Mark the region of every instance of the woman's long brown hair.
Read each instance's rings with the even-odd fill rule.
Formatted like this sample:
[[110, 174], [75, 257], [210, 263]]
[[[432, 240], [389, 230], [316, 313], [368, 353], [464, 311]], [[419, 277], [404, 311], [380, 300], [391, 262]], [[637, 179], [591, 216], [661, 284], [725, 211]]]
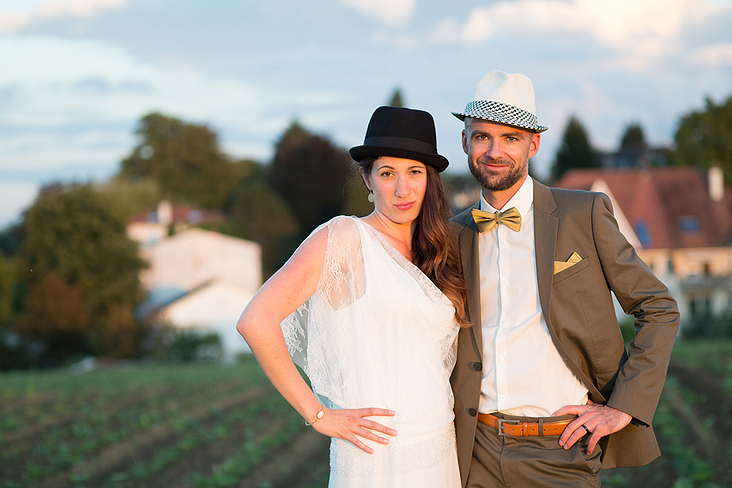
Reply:
[[[425, 164], [427, 171], [427, 182], [425, 194], [420, 212], [416, 220], [416, 226], [412, 239], [412, 262], [438, 287], [454, 306], [456, 321], [463, 327], [470, 325], [467, 318], [465, 303], [467, 293], [458, 253], [454, 246], [448, 230], [449, 204], [444, 186], [437, 170], [432, 166]], [[358, 163], [366, 174], [370, 174], [375, 157], [368, 157]]]

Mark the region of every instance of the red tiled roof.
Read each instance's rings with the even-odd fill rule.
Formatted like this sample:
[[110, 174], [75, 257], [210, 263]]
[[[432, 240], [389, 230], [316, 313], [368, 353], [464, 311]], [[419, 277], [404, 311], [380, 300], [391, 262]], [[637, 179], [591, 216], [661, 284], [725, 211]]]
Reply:
[[[189, 204], [182, 203], [172, 205], [172, 219], [174, 224], [195, 223], [203, 224], [208, 223], [218, 223], [226, 221], [226, 215], [222, 212], [218, 210], [204, 210]], [[129, 219], [128, 223], [141, 222], [158, 222], [157, 213], [157, 209], [151, 209], [135, 215]]]
[[662, 249], [724, 246], [729, 243], [732, 226], [732, 191], [726, 187], [722, 202], [713, 202], [708, 193], [706, 175], [694, 168], [688, 167], [654, 168], [644, 170], [629, 169], [621, 170], [581, 169], [568, 171], [555, 185], [561, 188], [589, 190], [596, 180], [604, 181], [634, 230], [639, 234], [639, 226], [645, 226], [646, 233], [650, 240], [644, 243], [644, 247]]

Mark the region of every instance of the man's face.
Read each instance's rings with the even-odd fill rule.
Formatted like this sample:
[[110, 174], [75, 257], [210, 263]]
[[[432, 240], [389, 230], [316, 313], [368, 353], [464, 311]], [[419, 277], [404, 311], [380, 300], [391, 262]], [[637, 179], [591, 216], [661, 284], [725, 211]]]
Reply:
[[487, 191], [505, 191], [520, 186], [528, 175], [528, 159], [534, 156], [538, 150], [540, 141], [540, 134], [514, 127], [478, 119], [466, 119], [466, 127], [462, 134], [462, 142], [463, 148], [468, 157], [469, 169], [481, 186]]

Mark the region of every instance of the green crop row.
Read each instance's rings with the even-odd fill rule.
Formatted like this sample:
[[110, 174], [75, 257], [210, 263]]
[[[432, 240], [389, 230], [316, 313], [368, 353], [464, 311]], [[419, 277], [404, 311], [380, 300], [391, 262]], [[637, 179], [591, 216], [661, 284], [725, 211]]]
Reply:
[[[0, 376], [2, 387], [0, 409], [3, 413], [0, 431], [0, 487], [31, 486], [52, 474], [66, 471], [91, 457], [101, 449], [144, 432], [154, 426], [164, 424], [178, 432], [190, 426], [186, 413], [193, 408], [215, 417], [216, 402], [244, 392], [266, 381], [255, 361], [251, 359], [236, 365], [192, 365], [145, 367], [118, 370], [104, 369], [78, 375], [65, 371], [13, 373]], [[212, 426], [211, 432], [221, 432], [222, 427]]]
[[676, 344], [674, 350], [673, 357], [682, 362], [696, 368], [706, 371], [720, 379], [720, 383], [726, 392], [732, 394], [732, 340], [720, 338], [713, 339], [702, 339], [690, 341], [682, 341]]

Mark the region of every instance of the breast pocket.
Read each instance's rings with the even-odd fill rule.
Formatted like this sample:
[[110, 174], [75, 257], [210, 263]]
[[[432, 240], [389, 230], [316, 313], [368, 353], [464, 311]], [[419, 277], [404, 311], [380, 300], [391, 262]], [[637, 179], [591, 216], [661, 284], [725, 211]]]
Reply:
[[553, 283], [555, 284], [580, 272], [586, 268], [590, 265], [590, 261], [589, 257], [585, 257], [580, 261], [573, 265], [553, 275]]

